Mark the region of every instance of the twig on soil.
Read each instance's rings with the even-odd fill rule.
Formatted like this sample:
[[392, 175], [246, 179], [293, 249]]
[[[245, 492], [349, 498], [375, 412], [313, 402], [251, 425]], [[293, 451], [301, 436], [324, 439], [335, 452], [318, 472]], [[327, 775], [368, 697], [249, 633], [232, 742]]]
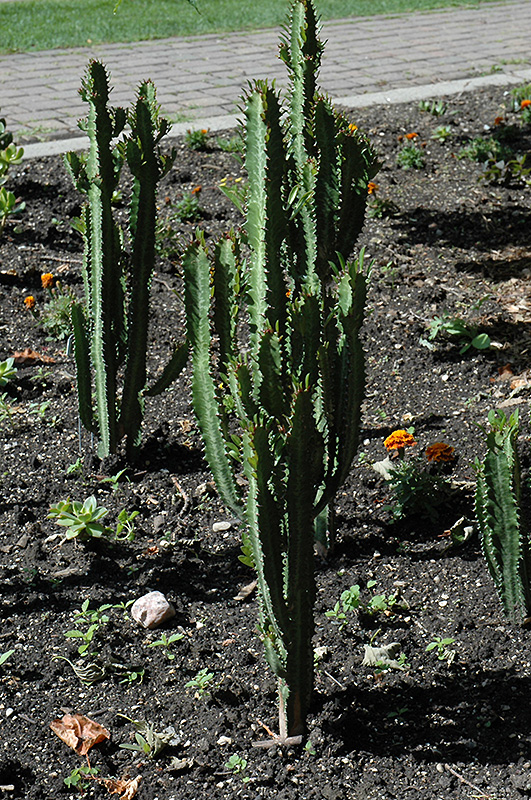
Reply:
[[183, 506], [179, 512], [180, 515], [184, 514], [188, 509], [190, 505], [190, 496], [186, 494], [182, 487], [175, 476], [171, 476], [171, 479], [175, 486], [183, 501]]
[[447, 764], [444, 765], [446, 771], [447, 770], [456, 777], [463, 783], [470, 787], [475, 791], [479, 792], [478, 800], [492, 800], [493, 796], [482, 791], [480, 788], [469, 781], [463, 776]]
[[326, 676], [341, 689], [344, 690], [347, 688], [336, 679], [328, 672], [325, 670], [323, 670], [323, 674]]

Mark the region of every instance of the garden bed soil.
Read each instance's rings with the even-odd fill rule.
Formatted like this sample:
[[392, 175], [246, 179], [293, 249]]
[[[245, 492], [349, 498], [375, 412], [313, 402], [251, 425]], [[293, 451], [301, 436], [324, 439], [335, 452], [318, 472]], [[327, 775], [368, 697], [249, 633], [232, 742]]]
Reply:
[[[27, 205], [8, 225], [0, 242], [0, 361], [30, 348], [38, 355], [18, 358], [16, 377], [3, 389], [12, 408], [0, 428], [0, 654], [14, 651], [0, 668], [0, 797], [33, 800], [80, 796], [63, 781], [86, 762], [49, 730], [51, 721], [68, 713], [81, 713], [106, 727], [112, 738], [89, 751], [90, 763], [101, 777], [142, 776], [137, 800], [308, 798], [376, 800], [458, 800], [474, 796], [510, 800], [531, 795], [531, 664], [528, 631], [506, 621], [487, 570], [477, 533], [458, 547], [448, 532], [461, 516], [473, 521], [474, 458], [484, 455], [487, 414], [492, 407], [520, 411], [523, 466], [527, 473], [531, 294], [530, 187], [520, 180], [486, 183], [481, 163], [456, 157], [473, 138], [493, 135], [496, 117], [506, 117], [507, 143], [520, 155], [529, 151], [530, 133], [510, 111], [510, 94], [498, 88], [446, 98], [446, 112], [438, 117], [415, 104], [359, 109], [348, 115], [371, 139], [383, 163], [369, 207], [380, 216], [368, 217], [360, 244], [374, 262], [363, 335], [368, 375], [359, 455], [337, 500], [338, 542], [334, 552], [316, 557], [316, 682], [305, 747], [258, 749], [252, 744], [267, 736], [262, 723], [276, 730], [276, 687], [256, 634], [257, 603], [254, 591], [242, 599], [239, 591], [253, 580], [253, 572], [239, 561], [241, 534], [215, 492], [190, 404], [189, 371], [163, 396], [147, 400], [140, 459], [131, 467], [119, 457], [99, 461], [92, 438], [78, 426], [74, 361], [63, 340], [51, 339], [23, 303], [32, 294], [41, 315], [49, 298], [39, 276], [48, 272], [81, 297], [82, 238], [70, 227], [82, 204], [59, 157], [25, 161], [11, 171], [8, 185]], [[175, 166], [161, 187], [162, 223], [159, 237], [160, 251], [152, 289], [149, 370], [155, 377], [182, 331], [180, 255], [198, 225], [209, 240], [242, 221], [217, 184], [243, 176], [240, 165], [217, 143], [231, 132], [209, 137], [207, 151], [195, 153], [178, 140]], [[439, 440], [454, 447], [456, 458], [447, 471], [454, 488], [433, 519], [424, 513], [394, 521], [390, 489], [369, 464], [385, 457], [384, 439], [396, 429], [413, 427], [418, 453]], [[83, 685], [65, 658], [76, 664], [78, 640], [64, 637], [70, 629], [88, 630], [75, 614], [88, 599], [90, 607], [125, 604], [156, 588], [173, 603], [177, 615], [160, 629], [148, 632], [132, 621], [128, 611], [111, 607], [92, 644], [107, 670], [102, 681]], [[104, 521], [114, 528], [119, 510], [138, 511], [134, 541], [62, 542], [62, 530], [47, 515], [51, 505], [65, 499], [83, 500], [92, 495], [109, 511]], [[365, 603], [376, 593], [396, 594], [404, 607], [394, 614], [351, 614], [344, 625], [329, 615], [343, 591], [358, 583]], [[491, 348], [461, 352], [463, 342], [444, 335], [428, 340], [429, 321], [446, 311], [490, 335]], [[135, 742], [131, 720], [145, 720], [158, 732], [173, 728], [171, 744], [154, 759], [119, 746]], [[398, 642], [407, 668], [382, 672], [362, 665], [365, 645]], [[195, 222], [176, 222], [175, 203], [197, 186], [202, 218]], [[420, 170], [397, 167], [396, 154], [411, 140], [426, 161]], [[425, 648], [437, 637], [451, 639], [452, 663]], [[203, 693], [186, 685], [204, 668], [213, 676]], [[248, 762], [240, 775], [225, 766], [233, 754]], [[169, 649], [153, 645], [163, 635], [183, 634]], [[86, 797], [107, 797], [106, 786], [91, 782]], [[444, 143], [431, 137], [441, 124], [451, 133]]]

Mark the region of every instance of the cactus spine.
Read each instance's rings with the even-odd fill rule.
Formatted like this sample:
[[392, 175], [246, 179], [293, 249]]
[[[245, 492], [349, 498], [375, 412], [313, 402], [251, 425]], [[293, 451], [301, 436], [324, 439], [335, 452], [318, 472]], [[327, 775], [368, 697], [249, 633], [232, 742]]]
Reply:
[[[66, 154], [66, 164], [77, 188], [88, 197], [83, 209], [85, 313], [79, 304], [73, 310], [80, 418], [84, 426], [99, 437], [99, 455], [103, 457], [115, 452], [121, 439], [125, 436], [128, 457], [134, 457], [140, 443], [144, 396], [164, 390], [179, 374], [187, 359], [187, 346], [183, 344], [177, 347], [160, 379], [150, 388], [146, 389], [146, 362], [148, 339], [149, 294], [155, 254], [156, 192], [158, 183], [173, 165], [174, 153], [164, 157], [157, 146], [170, 127], [167, 121], [159, 118], [154, 85], [148, 81], [140, 85], [134, 108], [128, 115], [124, 109], [108, 107], [109, 83], [105, 67], [97, 61], [90, 61], [80, 93], [89, 106], [88, 116], [80, 125], [89, 136], [90, 148], [86, 159], [73, 152]], [[129, 213], [130, 255], [127, 250], [128, 239], [114, 218], [112, 201], [125, 160], [133, 176], [133, 187]], [[113, 144], [123, 132], [127, 120], [131, 128], [130, 135]], [[123, 385], [119, 387], [119, 372], [123, 369]]]
[[266, 83], [259, 81], [246, 97], [245, 118], [246, 163], [249, 179], [245, 229], [250, 260], [242, 262], [237, 239], [232, 235], [218, 242], [210, 259], [202, 239], [188, 250], [184, 259], [186, 315], [193, 362], [193, 399], [210, 466], [225, 504], [245, 522], [259, 581], [260, 629], [268, 661], [279, 680], [281, 730], [292, 736], [303, 734], [313, 686], [314, 523], [317, 516], [327, 508], [347, 474], [356, 451], [364, 383], [364, 361], [359, 336], [367, 290], [362, 258], [346, 263], [363, 222], [368, 182], [377, 171], [376, 159], [366, 142], [314, 89], [323, 45], [319, 42], [312, 0], [297, 0], [292, 5], [289, 31], [280, 51], [291, 75], [290, 107], [286, 122], [278, 93]]
[[490, 411], [489, 416], [490, 430], [487, 436], [487, 454], [482, 462], [476, 461], [477, 481], [475, 502], [476, 512], [482, 538], [483, 549], [489, 570], [503, 605], [505, 614], [515, 622], [531, 616], [531, 543], [529, 535], [521, 523], [520, 505], [521, 497], [520, 471], [517, 442], [519, 428], [517, 410], [508, 420], [502, 411]]

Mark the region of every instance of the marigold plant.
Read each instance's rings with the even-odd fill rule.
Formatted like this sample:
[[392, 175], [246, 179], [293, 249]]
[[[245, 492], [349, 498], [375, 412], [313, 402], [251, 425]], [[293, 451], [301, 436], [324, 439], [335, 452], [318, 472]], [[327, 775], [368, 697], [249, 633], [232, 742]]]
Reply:
[[412, 434], [405, 430], [396, 430], [384, 440], [384, 445], [388, 451], [397, 450], [402, 450], [407, 446], [415, 446], [417, 443]]

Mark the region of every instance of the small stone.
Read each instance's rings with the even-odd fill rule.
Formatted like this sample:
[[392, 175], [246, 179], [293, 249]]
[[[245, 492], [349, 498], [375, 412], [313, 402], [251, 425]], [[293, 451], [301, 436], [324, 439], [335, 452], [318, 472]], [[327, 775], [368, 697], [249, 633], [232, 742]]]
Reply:
[[134, 620], [140, 624], [145, 628], [152, 629], [157, 627], [167, 620], [172, 618], [176, 613], [174, 607], [170, 604], [162, 593], [158, 591], [153, 591], [138, 599], [131, 607], [131, 614]]
[[218, 532], [227, 531], [231, 529], [231, 522], [227, 521], [221, 521], [219, 522], [215, 522], [212, 527], [213, 532]]
[[10, 707], [9, 707], [5, 709], [5, 714], [7, 718], [8, 718], [14, 714], [14, 709]]

